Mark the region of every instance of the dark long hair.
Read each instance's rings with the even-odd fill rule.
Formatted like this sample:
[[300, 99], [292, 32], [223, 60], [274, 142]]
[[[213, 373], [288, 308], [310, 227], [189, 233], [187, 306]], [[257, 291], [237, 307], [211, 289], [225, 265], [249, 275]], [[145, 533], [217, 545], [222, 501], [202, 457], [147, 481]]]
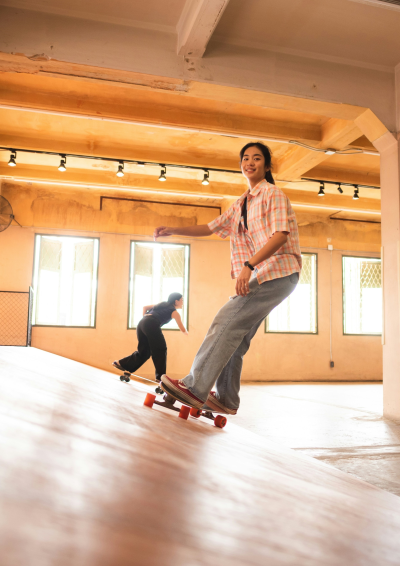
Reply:
[[175, 301], [179, 301], [182, 297], [182, 294], [178, 293], [179, 292], [175, 292], [170, 294], [167, 300], [160, 303], [154, 306], [152, 310], [155, 311], [159, 310], [168, 306], [172, 306], [175, 307]]
[[265, 161], [265, 166], [270, 168], [267, 172], [266, 170], [265, 178], [270, 184], [275, 184], [275, 182], [271, 172], [272, 166], [272, 154], [270, 149], [266, 145], [261, 142], [250, 142], [243, 147], [240, 151], [240, 163], [242, 162], [244, 154], [248, 148], [256, 146], [260, 150], [264, 157]]

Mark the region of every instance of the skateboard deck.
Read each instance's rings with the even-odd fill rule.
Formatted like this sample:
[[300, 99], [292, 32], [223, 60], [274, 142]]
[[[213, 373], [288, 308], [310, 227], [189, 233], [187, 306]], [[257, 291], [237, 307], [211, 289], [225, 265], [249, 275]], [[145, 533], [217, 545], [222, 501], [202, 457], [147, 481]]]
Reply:
[[148, 393], [144, 401], [144, 405], [150, 408], [155, 404], [168, 409], [179, 413], [179, 417], [185, 420], [187, 420], [190, 416], [195, 418], [204, 417], [213, 421], [215, 426], [219, 428], [224, 428], [227, 422], [226, 417], [220, 414], [214, 415], [212, 411], [203, 410], [187, 406], [183, 404], [180, 408], [174, 406], [177, 401], [173, 396], [168, 393], [163, 391], [164, 394], [163, 401], [158, 401], [155, 395]]
[[157, 395], [163, 394], [164, 392], [161, 388], [159, 382], [145, 378], [133, 373], [127, 372], [129, 371], [124, 370], [122, 375], [120, 375], [120, 378], [121, 382], [125, 382], [128, 383], [131, 379], [147, 385], [151, 384], [156, 386], [155, 391]]

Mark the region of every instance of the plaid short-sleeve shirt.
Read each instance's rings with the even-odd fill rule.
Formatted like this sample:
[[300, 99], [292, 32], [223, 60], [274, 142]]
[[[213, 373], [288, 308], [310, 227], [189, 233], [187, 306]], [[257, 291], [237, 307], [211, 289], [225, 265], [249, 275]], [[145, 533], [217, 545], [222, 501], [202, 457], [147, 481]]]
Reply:
[[[231, 237], [231, 275], [233, 279], [238, 277], [244, 265], [253, 255], [263, 248], [275, 232], [288, 232], [288, 237], [286, 243], [268, 259], [258, 264], [253, 273], [252, 277], [256, 276], [259, 284], [274, 279], [286, 276], [301, 271], [302, 263], [297, 222], [288, 197], [277, 187], [264, 180], [245, 193], [223, 214], [207, 225], [211, 231], [222, 238]], [[247, 196], [247, 221], [248, 229], [245, 228], [242, 216], [242, 206]]]

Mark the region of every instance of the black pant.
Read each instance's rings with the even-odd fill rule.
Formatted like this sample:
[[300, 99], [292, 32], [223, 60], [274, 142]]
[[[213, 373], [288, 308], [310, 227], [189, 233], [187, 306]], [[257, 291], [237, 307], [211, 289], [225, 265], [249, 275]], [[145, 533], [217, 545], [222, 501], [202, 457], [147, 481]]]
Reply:
[[133, 373], [141, 367], [151, 356], [156, 370], [156, 380], [160, 380], [162, 375], [166, 373], [167, 348], [164, 336], [161, 330], [159, 321], [155, 316], [144, 316], [140, 321], [137, 327], [138, 346], [137, 350], [131, 355], [125, 358], [119, 360], [120, 365], [129, 372]]

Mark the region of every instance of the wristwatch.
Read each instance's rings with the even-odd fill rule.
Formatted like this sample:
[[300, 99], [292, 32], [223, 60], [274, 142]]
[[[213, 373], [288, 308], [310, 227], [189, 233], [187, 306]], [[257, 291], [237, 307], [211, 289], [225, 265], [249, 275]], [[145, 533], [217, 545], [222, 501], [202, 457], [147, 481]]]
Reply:
[[244, 264], [244, 266], [248, 267], [248, 269], [249, 267], [251, 271], [254, 271], [254, 268], [247, 260]]

